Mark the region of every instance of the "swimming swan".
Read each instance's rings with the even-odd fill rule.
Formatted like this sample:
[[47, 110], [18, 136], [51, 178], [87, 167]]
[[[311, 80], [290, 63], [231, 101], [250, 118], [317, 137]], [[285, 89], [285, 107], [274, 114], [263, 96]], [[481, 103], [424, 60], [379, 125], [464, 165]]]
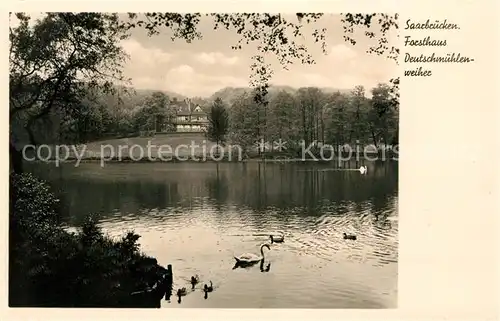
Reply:
[[271, 263], [268, 263], [265, 269], [264, 266], [264, 260], [262, 259], [260, 264], [260, 268], [261, 272], [268, 272], [270, 271]]
[[284, 241], [284, 235], [271, 235], [270, 234], [271, 244], [276, 243], [283, 243]]
[[240, 265], [251, 264], [256, 263], [264, 259], [264, 255], [263, 248], [266, 247], [269, 251], [271, 247], [267, 244], [262, 244], [260, 248], [261, 256], [251, 253], [247, 253], [243, 254], [238, 257], [235, 256], [236, 263]]
[[345, 233], [343, 233], [343, 238], [346, 239], [356, 240], [358, 238], [354, 235], [348, 235]]

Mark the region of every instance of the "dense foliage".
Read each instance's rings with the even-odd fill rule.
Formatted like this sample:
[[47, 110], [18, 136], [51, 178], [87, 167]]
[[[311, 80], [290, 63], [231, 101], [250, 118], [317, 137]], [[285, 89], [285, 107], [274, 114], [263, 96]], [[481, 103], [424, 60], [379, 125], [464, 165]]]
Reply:
[[[126, 56], [119, 42], [128, 37], [130, 28], [144, 28], [152, 34], [171, 31], [173, 39], [181, 39], [190, 42], [202, 36], [197, 29], [201, 14], [157, 13], [131, 14], [124, 20], [116, 13], [81, 12], [52, 12], [30, 25], [29, 15], [22, 13], [14, 14], [20, 22], [18, 26], [9, 28], [9, 79], [10, 151], [12, 168], [16, 174], [10, 176], [10, 216], [9, 297], [11, 306], [112, 306], [127, 305], [131, 292], [152, 283], [161, 269], [154, 260], [139, 253], [136, 234], [130, 232], [120, 240], [115, 241], [104, 235], [93, 220], [85, 224], [80, 233], [69, 233], [58, 224], [58, 202], [45, 183], [28, 174], [20, 174], [23, 170], [18, 146], [22, 135], [26, 136], [24, 143], [38, 144], [48, 142], [78, 143], [98, 139], [110, 134], [123, 135], [152, 129], [159, 119], [169, 119], [171, 115], [165, 94], [154, 93], [138, 100], [128, 100], [121, 85], [127, 84], [121, 72]], [[210, 14], [215, 28], [232, 30], [241, 37], [232, 47], [236, 51], [249, 44], [255, 44], [257, 51], [250, 66], [250, 86], [253, 90], [252, 95], [242, 95], [230, 107], [225, 125], [229, 124], [229, 130], [221, 130], [212, 138], [218, 141], [226, 138], [248, 147], [257, 139], [313, 140], [333, 140], [348, 144], [354, 139], [390, 142], [397, 139], [398, 79], [391, 80], [391, 86], [379, 86], [372, 91], [372, 99], [366, 99], [363, 88], [357, 88], [352, 95], [335, 94], [326, 95], [316, 88], [302, 88], [294, 95], [284, 92], [273, 98], [267, 95], [273, 72], [266, 59], [270, 54], [279, 60], [284, 69], [293, 63], [312, 64], [314, 60], [305, 46], [295, 40], [304, 37], [303, 26], [322, 18], [323, 14], [297, 13], [295, 18], [286, 19], [280, 14], [241, 13], [237, 14]], [[388, 46], [386, 34], [392, 28], [397, 28], [397, 16], [378, 14], [345, 14], [343, 19], [346, 41], [355, 44], [351, 36], [355, 26], [369, 29], [364, 35], [379, 40], [377, 44], [369, 51], [380, 55], [389, 50], [390, 59], [398, 56], [398, 50]], [[325, 29], [313, 31], [310, 36], [325, 49]]]
[[209, 121], [207, 134], [208, 138], [218, 144], [222, 144], [225, 142], [229, 127], [229, 116], [226, 108], [222, 99], [218, 98], [214, 102], [208, 114], [208, 121]]
[[[214, 30], [223, 29], [230, 30], [239, 35], [239, 39], [230, 47], [235, 50], [239, 50], [246, 46], [251, 45], [256, 48], [256, 53], [252, 58], [253, 62], [250, 66], [250, 86], [255, 88], [254, 99], [259, 103], [265, 103], [268, 90], [274, 71], [268, 61], [276, 57], [282, 67], [286, 69], [294, 63], [307, 64], [316, 64], [315, 60], [301, 40], [308, 38], [321, 46], [322, 51], [326, 54], [326, 35], [328, 31], [326, 28], [313, 28], [310, 34], [306, 32], [304, 26], [312, 25], [326, 14], [320, 13], [298, 13], [286, 16], [278, 13], [213, 13], [209, 14], [195, 13], [183, 14], [168, 12], [149, 12], [144, 14], [128, 13], [129, 20], [124, 23], [125, 28], [145, 28], [150, 36], [170, 31], [172, 39], [184, 39], [189, 43], [204, 36], [197, 28], [202, 17], [207, 17], [213, 21]], [[362, 35], [376, 42], [366, 51], [371, 54], [384, 55], [389, 59], [397, 60], [399, 53], [399, 49], [389, 43], [388, 36], [391, 30], [398, 29], [398, 14], [374, 13], [370, 14], [354, 13], [344, 13], [341, 20], [343, 27], [345, 41], [353, 45], [357, 43], [354, 36], [354, 30], [364, 29]], [[393, 80], [399, 82], [398, 77]]]
[[[212, 20], [215, 29], [233, 30], [240, 37], [235, 44], [229, 44], [235, 51], [252, 44], [256, 50], [250, 69], [250, 87], [254, 88], [254, 98], [258, 104], [266, 104], [269, 85], [272, 81], [273, 70], [267, 62], [268, 57], [277, 58], [283, 68], [288, 68], [292, 63], [315, 64], [314, 59], [301, 39], [306, 38], [313, 39], [326, 53], [326, 29], [313, 28], [311, 33], [306, 32], [304, 26], [313, 24], [325, 15], [320, 13], [300, 13], [288, 16], [264, 13], [204, 14], [197, 13], [187, 14], [154, 12], [141, 14], [122, 15], [115, 13], [67, 13], [48, 13], [41, 19], [31, 24], [29, 15], [22, 13], [10, 14], [16, 16], [21, 24], [10, 28], [10, 119], [15, 128], [11, 128], [11, 143], [15, 144], [25, 135], [24, 140], [32, 143], [52, 142], [79, 143], [97, 139], [110, 134], [125, 134], [151, 127], [150, 119], [144, 116], [144, 99], [123, 104], [124, 94], [118, 99], [111, 98], [124, 87], [113, 86], [127, 81], [122, 74], [122, 67], [127, 58], [119, 41], [128, 38], [132, 28], [145, 28], [151, 36], [160, 33], [171, 33], [172, 40], [179, 39], [191, 42], [204, 36], [197, 29], [202, 16]], [[369, 47], [369, 53], [380, 55], [386, 54], [389, 59], [396, 59], [399, 53], [398, 49], [388, 44], [388, 32], [398, 28], [397, 15], [377, 14], [359, 14], [345, 13], [342, 19], [346, 41], [355, 46], [354, 29], [364, 29], [364, 36], [373, 39], [375, 44]], [[400, 80], [394, 78], [390, 83], [397, 88]]]
[[[384, 84], [380, 84], [371, 90], [372, 96], [368, 98], [363, 87], [359, 85], [349, 93], [326, 93], [315, 87], [301, 88], [295, 92], [280, 91], [270, 97], [268, 104], [260, 104], [252, 100], [252, 95], [247, 93], [241, 95], [234, 101], [229, 110], [230, 118], [230, 124], [229, 135], [232, 143], [248, 148], [256, 142], [262, 139], [269, 142], [276, 142], [280, 140], [286, 142], [285, 149], [290, 152], [294, 152], [302, 140], [308, 146], [316, 141], [334, 146], [349, 144], [355, 147], [356, 141], [365, 145], [372, 144], [376, 146], [383, 144], [393, 145], [398, 143], [398, 111], [399, 103], [394, 104], [394, 96], [391, 86]], [[270, 144], [268, 148], [272, 150], [274, 146]]]
[[70, 233], [57, 223], [58, 217], [58, 200], [51, 192], [47, 184], [30, 174], [12, 174], [10, 178], [10, 205], [9, 302], [10, 306], [43, 306], [64, 307], [68, 306], [95, 307], [127, 306], [135, 304], [131, 300], [131, 292], [151, 286], [157, 279], [164, 269], [156, 263], [155, 259], [149, 258], [139, 252], [138, 236], [131, 231], [117, 241], [104, 235], [92, 217], [85, 223], [79, 233]]

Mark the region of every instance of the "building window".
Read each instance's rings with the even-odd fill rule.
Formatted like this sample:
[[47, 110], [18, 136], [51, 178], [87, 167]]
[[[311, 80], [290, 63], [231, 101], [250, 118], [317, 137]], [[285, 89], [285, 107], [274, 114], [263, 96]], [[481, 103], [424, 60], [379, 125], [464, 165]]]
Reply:
[[188, 116], [184, 117], [185, 119], [184, 120], [188, 121], [189, 119], [189, 117]]

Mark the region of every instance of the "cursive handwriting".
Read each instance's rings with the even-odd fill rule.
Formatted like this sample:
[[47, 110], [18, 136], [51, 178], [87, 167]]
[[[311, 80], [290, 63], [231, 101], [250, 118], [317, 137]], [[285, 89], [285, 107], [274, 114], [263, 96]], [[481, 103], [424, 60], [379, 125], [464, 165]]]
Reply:
[[452, 23], [448, 23], [446, 18], [444, 21], [435, 20], [433, 23], [430, 19], [428, 19], [424, 22], [417, 22], [415, 23], [411, 21], [411, 19], [406, 20], [406, 25], [405, 30], [410, 29], [448, 29], [455, 30], [460, 29], [458, 25]]
[[418, 39], [416, 40], [411, 38], [411, 36], [405, 36], [405, 40], [404, 45], [407, 46], [446, 46], [448, 41], [444, 40], [439, 40], [431, 39], [428, 35], [426, 38], [422, 39]]
[[413, 56], [406, 52], [404, 62], [407, 63], [468, 63], [474, 61], [474, 59], [468, 57], [462, 56], [459, 52], [458, 54], [454, 53], [449, 53], [444, 56], [438, 56], [434, 53], [428, 56], [422, 54], [419, 56]]

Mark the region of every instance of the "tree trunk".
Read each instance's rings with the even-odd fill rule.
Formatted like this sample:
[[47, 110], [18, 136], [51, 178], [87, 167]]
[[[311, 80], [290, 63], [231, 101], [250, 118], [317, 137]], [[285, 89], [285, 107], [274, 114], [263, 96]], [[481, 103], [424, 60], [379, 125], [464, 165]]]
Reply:
[[23, 172], [23, 160], [22, 153], [16, 149], [14, 145], [11, 142], [9, 145], [10, 162], [10, 166], [14, 173], [19, 174]]
[[308, 140], [306, 129], [306, 118], [305, 109], [304, 105], [301, 106], [302, 116], [302, 123], [303, 135], [304, 143], [307, 144], [307, 138]]
[[324, 142], [325, 142], [325, 126], [323, 116], [322, 114], [321, 123], [321, 141]]
[[370, 129], [374, 145], [375, 145], [376, 148], [377, 146], [377, 142], [376, 137], [373, 126], [371, 125], [370, 124]]
[[399, 127], [397, 127], [395, 135], [392, 140], [391, 144], [393, 145], [397, 145], [399, 142]]
[[32, 124], [28, 124], [28, 125], [25, 129], [28, 134], [29, 140], [31, 145], [36, 145], [35, 137], [33, 131]]

